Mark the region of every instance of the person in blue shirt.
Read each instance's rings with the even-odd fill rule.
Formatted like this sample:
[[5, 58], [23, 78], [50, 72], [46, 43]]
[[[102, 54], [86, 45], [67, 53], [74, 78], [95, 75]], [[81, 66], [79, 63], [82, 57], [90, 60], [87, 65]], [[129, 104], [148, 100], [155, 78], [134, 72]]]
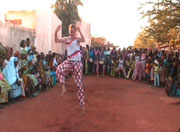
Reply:
[[94, 51], [92, 47], [90, 47], [89, 55], [89, 59], [88, 64], [89, 68], [88, 66], [89, 70], [88, 69], [89, 73], [90, 74], [94, 73], [93, 72], [94, 58]]

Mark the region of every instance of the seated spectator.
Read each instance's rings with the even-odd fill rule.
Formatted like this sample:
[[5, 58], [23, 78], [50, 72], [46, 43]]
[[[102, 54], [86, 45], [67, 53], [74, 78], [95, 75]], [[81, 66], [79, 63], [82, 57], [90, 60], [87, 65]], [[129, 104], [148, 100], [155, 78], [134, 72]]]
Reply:
[[46, 74], [44, 70], [44, 67], [42, 55], [38, 55], [37, 58], [37, 71], [39, 72], [40, 76], [40, 77], [42, 81], [41, 84], [42, 82], [42, 90], [45, 91], [47, 87], [47, 86], [46, 82], [47, 84], [46, 77], [47, 79]]
[[51, 72], [52, 80], [52, 85], [55, 86], [57, 82], [57, 76], [56, 71], [56, 67], [52, 67], [54, 68], [51, 68]]
[[3, 72], [5, 76], [5, 77], [10, 85], [11, 85], [12, 89], [12, 91], [10, 93], [10, 102], [15, 103], [15, 102], [20, 100], [20, 98], [22, 95], [22, 89], [18, 70], [19, 70], [18, 67], [19, 56], [17, 52], [17, 56], [12, 56], [9, 61], [7, 65], [3, 70]]
[[36, 86], [38, 85], [38, 81], [35, 76], [31, 73], [30, 68], [32, 67], [32, 63], [29, 63], [27, 60], [27, 52], [26, 50], [22, 50], [21, 53], [21, 58], [20, 62], [21, 66], [20, 69], [22, 77], [25, 83], [26, 88], [25, 89], [27, 97], [28, 95], [31, 99], [32, 95], [33, 97], [37, 95], [38, 94], [35, 90]]
[[7, 51], [5, 47], [0, 43], [0, 108], [3, 108], [1, 104], [3, 103], [7, 103], [8, 101], [8, 93], [11, 89], [11, 87], [5, 78], [2, 71], [1, 70], [3, 66], [3, 62], [6, 57], [7, 53]]

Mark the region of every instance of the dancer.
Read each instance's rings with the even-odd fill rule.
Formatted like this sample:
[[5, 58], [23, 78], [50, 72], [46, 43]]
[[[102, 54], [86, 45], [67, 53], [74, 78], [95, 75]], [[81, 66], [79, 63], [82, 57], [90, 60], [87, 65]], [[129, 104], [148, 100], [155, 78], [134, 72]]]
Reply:
[[[66, 60], [61, 64], [58, 66], [56, 71], [58, 80], [59, 80], [62, 85], [62, 89], [61, 93], [62, 97], [66, 91], [65, 84], [65, 77], [71, 73], [74, 78], [78, 88], [77, 93], [78, 98], [82, 111], [82, 113], [84, 113], [85, 103], [84, 95], [84, 91], [82, 85], [83, 67], [81, 60], [80, 45], [79, 43], [85, 41], [84, 37], [80, 30], [80, 28], [75, 26], [76, 25], [71, 24], [69, 27], [69, 35], [68, 37], [58, 38], [57, 35], [58, 31], [60, 30], [61, 26], [58, 26], [55, 32], [55, 42], [60, 43], [65, 43], [67, 48], [67, 56], [68, 54], [67, 60]], [[80, 37], [76, 37], [76, 31], [78, 31], [80, 35]]]

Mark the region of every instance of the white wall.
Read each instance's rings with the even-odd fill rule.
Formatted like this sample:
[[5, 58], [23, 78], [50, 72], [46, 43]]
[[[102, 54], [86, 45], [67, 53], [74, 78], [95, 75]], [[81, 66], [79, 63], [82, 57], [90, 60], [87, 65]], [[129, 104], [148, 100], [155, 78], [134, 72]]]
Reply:
[[[37, 11], [36, 15], [37, 19], [36, 36], [36, 42], [35, 46], [36, 46], [38, 51], [46, 53], [50, 50], [53, 52], [59, 53], [61, 54], [65, 52], [65, 46], [59, 43], [55, 43], [54, 34], [55, 34], [55, 30], [58, 25], [62, 25], [62, 22], [60, 21], [52, 10], [40, 10], [42, 11]], [[61, 30], [59, 33], [59, 37], [61, 37]]]
[[2, 42], [2, 44], [6, 46], [13, 47], [15, 51], [20, 49], [20, 43], [22, 39], [26, 40], [27, 37], [31, 39], [31, 43], [34, 44], [35, 34], [36, 33], [32, 30], [16, 25], [9, 23], [5, 23], [0, 21], [0, 42]]
[[85, 38], [85, 42], [84, 42], [80, 44], [84, 47], [87, 45], [91, 46], [91, 25], [88, 23], [84, 21], [80, 21], [82, 22], [77, 22], [77, 25], [79, 25], [82, 33], [83, 33], [83, 34]]
[[[37, 51], [46, 53], [50, 50], [54, 52], [59, 53], [61, 54], [65, 52], [66, 47], [64, 44], [56, 43], [55, 44], [55, 39], [54, 34], [55, 36], [55, 30], [58, 25], [61, 25], [62, 27], [62, 23], [51, 9], [47, 10], [40, 10], [36, 11], [36, 31], [31, 30], [27, 28], [8, 23], [4, 23], [0, 21], [0, 43], [1, 41], [4, 45], [12, 47], [16, 50], [19, 50], [20, 48], [20, 42], [22, 39], [26, 39], [28, 36], [31, 40], [31, 44], [36, 46], [37, 50]], [[91, 30], [90, 24], [89, 24], [84, 21], [83, 21], [79, 24], [81, 24], [81, 30], [85, 37], [86, 42], [80, 44], [85, 47], [86, 44], [91, 45], [91, 33], [90, 28]], [[60, 39], [61, 35], [61, 32], [63, 31], [60, 31], [58, 35]]]
[[[51, 15], [52, 21], [51, 26], [52, 24], [51, 33], [52, 31], [51, 36], [51, 43], [52, 47], [51, 45], [51, 50], [57, 53], [64, 53], [66, 49], [66, 48], [65, 44], [57, 43], [55, 43], [55, 31], [57, 27], [57, 26], [61, 25], [62, 27], [62, 23], [53, 11], [52, 13], [52, 17]], [[59, 33], [58, 31], [58, 37], [61, 38], [62, 34], [62, 29]]]

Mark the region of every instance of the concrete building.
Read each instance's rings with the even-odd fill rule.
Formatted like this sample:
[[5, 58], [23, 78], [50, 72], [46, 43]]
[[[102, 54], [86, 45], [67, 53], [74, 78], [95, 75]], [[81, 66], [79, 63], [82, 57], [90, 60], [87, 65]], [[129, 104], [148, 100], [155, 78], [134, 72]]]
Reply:
[[[64, 44], [55, 43], [55, 30], [58, 25], [62, 26], [62, 22], [60, 20], [50, 8], [49, 10], [45, 10], [27, 11], [9, 11], [5, 14], [5, 18], [6, 24], [2, 22], [1, 22], [0, 26], [1, 30], [3, 26], [3, 30], [0, 31], [0, 41], [5, 45], [12, 47], [16, 50], [20, 49], [19, 48], [19, 44], [22, 39], [26, 39], [28, 37], [32, 40], [32, 45], [36, 46], [37, 50], [40, 52], [48, 53], [49, 49], [50, 50], [57, 53], [64, 53], [66, 48]], [[86, 42], [81, 44], [84, 48], [86, 44], [91, 45], [91, 41], [90, 24], [84, 21], [80, 22], [79, 23], [82, 31], [85, 36], [85, 37]], [[61, 30], [59, 33], [59, 37], [61, 37]], [[7, 31], [6, 35], [2, 34]], [[19, 29], [23, 30], [25, 30], [21, 32]], [[15, 35], [11, 34], [13, 33], [17, 34]], [[13, 26], [16, 28], [11, 28]], [[31, 35], [28, 33], [31, 32]]]
[[0, 21], [0, 42], [2, 42], [2, 44], [6, 46], [13, 47], [15, 51], [20, 49], [20, 41], [27, 38], [27, 37], [31, 39], [31, 40], [33, 44], [36, 36], [35, 31], [34, 31], [30, 29], [19, 26], [11, 23], [7, 23]]
[[84, 47], [87, 45], [91, 46], [91, 25], [85, 21], [80, 21], [82, 22], [78, 22], [77, 25], [79, 25], [82, 32], [85, 38], [85, 42], [84, 42], [80, 44]]
[[[54, 32], [55, 30], [58, 25], [61, 25], [61, 22], [52, 10], [48, 9], [50, 10], [45, 10], [27, 11], [8, 11], [5, 15], [5, 21], [8, 23], [13, 23], [18, 29], [18, 27], [23, 29], [26, 30], [31, 30], [35, 34], [34, 38], [32, 37], [31, 36], [32, 43], [33, 41], [32, 45], [36, 46], [37, 50], [40, 52], [48, 53], [49, 49], [50, 50], [57, 53], [64, 53], [65, 49], [65, 46], [61, 44], [55, 43], [54, 38]], [[14, 47], [16, 51], [18, 48], [19, 50], [19, 44], [22, 39], [25, 39], [28, 37], [24, 38], [24, 36], [21, 36], [20, 35], [21, 39], [18, 43], [18, 41], [14, 41], [18, 44], [18, 46]], [[13, 40], [17, 37], [14, 36], [11, 36]], [[5, 42], [6, 44], [4, 45], [12, 45]], [[61, 35], [61, 31], [59, 35], [60, 37]], [[1, 33], [0, 35], [1, 37]]]
[[36, 23], [36, 17], [37, 19], [36, 14], [38, 12], [34, 11], [8, 11], [5, 15], [5, 21], [8, 22], [15, 23], [13, 24], [19, 25], [23, 27], [26, 27], [30, 29], [34, 30], [36, 29], [36, 25], [37, 21]]

